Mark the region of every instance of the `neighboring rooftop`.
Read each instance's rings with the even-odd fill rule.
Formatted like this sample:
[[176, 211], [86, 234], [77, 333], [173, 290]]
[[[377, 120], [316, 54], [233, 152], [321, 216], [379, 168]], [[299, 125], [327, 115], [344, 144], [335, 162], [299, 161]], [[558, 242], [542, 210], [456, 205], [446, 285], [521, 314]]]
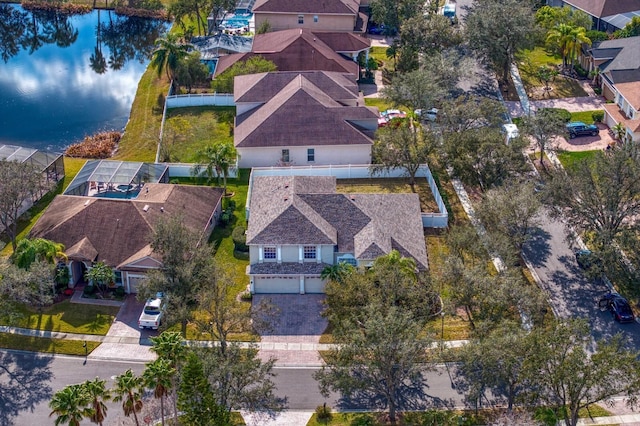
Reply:
[[415, 258], [419, 269], [427, 269], [428, 265], [418, 194], [336, 194], [336, 178], [332, 176], [256, 176], [253, 181], [250, 204], [251, 211], [247, 233], [247, 244], [331, 244], [337, 246], [337, 251], [343, 253], [353, 253], [358, 260], [369, 260], [388, 253], [395, 248], [404, 256]]
[[329, 14], [354, 14], [358, 12], [360, 0], [325, 0], [321, 1], [299, 0], [256, 0], [252, 10], [255, 12], [288, 13]]
[[606, 40], [596, 44], [590, 50], [592, 57], [596, 60], [605, 62], [599, 65], [600, 70], [608, 76], [614, 84], [640, 81], [640, 36], [610, 40]]
[[640, 10], [640, 1], [636, 0], [564, 0], [564, 2], [576, 8], [584, 11], [593, 16], [600, 18]]
[[161, 218], [173, 215], [180, 215], [186, 226], [201, 234], [209, 227], [214, 211], [222, 198], [222, 189], [205, 186], [159, 184], [146, 183], [143, 187], [139, 197], [134, 200], [118, 200], [90, 197], [66, 195], [58, 195], [52, 202], [30, 231], [30, 238], [45, 238], [64, 244], [70, 258], [87, 261], [102, 261], [113, 267], [120, 267], [124, 261], [130, 261], [136, 257], [145, 257], [151, 255], [150, 241], [153, 231]]

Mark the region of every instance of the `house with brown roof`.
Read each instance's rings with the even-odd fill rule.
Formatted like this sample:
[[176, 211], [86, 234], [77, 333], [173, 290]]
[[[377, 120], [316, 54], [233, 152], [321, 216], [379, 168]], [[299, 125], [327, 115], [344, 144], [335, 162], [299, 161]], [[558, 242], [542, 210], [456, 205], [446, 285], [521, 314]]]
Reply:
[[124, 286], [126, 293], [136, 293], [138, 284], [149, 270], [161, 268], [162, 260], [152, 249], [150, 243], [155, 227], [164, 218], [179, 215], [186, 226], [200, 234], [202, 242], [206, 240], [220, 215], [221, 209], [222, 189], [202, 186], [145, 183], [136, 198], [106, 198], [93, 196], [59, 195], [55, 198], [30, 231], [30, 238], [43, 238], [64, 244], [69, 262], [68, 267], [71, 273], [70, 285], [74, 286], [84, 280], [84, 273], [96, 262], [102, 262], [115, 269], [116, 275], [116, 284]]
[[234, 83], [234, 98], [237, 110], [234, 133], [234, 144], [238, 154], [238, 166], [242, 168], [287, 165], [370, 164], [371, 160], [371, 151], [378, 115], [377, 108], [365, 107], [357, 86], [346, 73], [314, 72], [266, 73], [236, 77]]
[[325, 0], [321, 1], [307, 0], [256, 0], [253, 10], [255, 22], [255, 28], [259, 28], [267, 22], [272, 31], [299, 28], [317, 30], [365, 33], [367, 26], [368, 15], [361, 8], [361, 0]]
[[546, 3], [552, 6], [568, 6], [574, 9], [580, 10], [591, 16], [593, 21], [593, 28], [600, 31], [613, 32], [626, 26], [634, 16], [640, 15], [640, 0], [548, 0]]
[[603, 96], [608, 100], [613, 101], [604, 105], [605, 111], [604, 121], [610, 128], [620, 123], [626, 128], [626, 139], [631, 141], [640, 142], [640, 36], [626, 38], [607, 40], [595, 44], [586, 52], [581, 61], [586, 69], [591, 71], [598, 67]]
[[359, 66], [356, 61], [359, 54], [363, 53], [367, 59], [371, 41], [365, 37], [353, 34], [343, 33], [314, 31], [303, 29], [292, 29], [255, 35], [250, 52], [219, 56], [214, 74], [214, 78], [239, 61], [245, 61], [254, 56], [260, 56], [274, 63], [279, 71], [328, 71], [352, 74], [355, 82], [359, 77]]
[[428, 262], [418, 195], [413, 193], [397, 194], [344, 194], [336, 192], [336, 178], [332, 176], [253, 176], [250, 198], [250, 211], [246, 239], [250, 249], [250, 264], [247, 269], [252, 293], [323, 293], [325, 283], [320, 276], [324, 268], [343, 261], [356, 266], [367, 266], [377, 258], [397, 249], [405, 257], [413, 257], [419, 270], [427, 270]]

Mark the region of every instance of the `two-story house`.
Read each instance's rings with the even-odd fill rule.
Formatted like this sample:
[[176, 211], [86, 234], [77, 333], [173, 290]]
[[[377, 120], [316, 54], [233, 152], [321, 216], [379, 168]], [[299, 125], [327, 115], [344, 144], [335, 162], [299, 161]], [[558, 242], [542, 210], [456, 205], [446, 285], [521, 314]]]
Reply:
[[315, 71], [311, 72], [278, 72], [239, 76], [234, 79], [234, 97], [237, 113], [235, 121], [234, 144], [239, 156], [238, 166], [242, 168], [290, 165], [370, 164], [374, 133], [377, 128], [378, 113], [376, 108], [366, 107], [356, 84], [348, 74]]
[[397, 249], [403, 256], [414, 258], [419, 271], [427, 269], [428, 263], [418, 195], [410, 193], [402, 194], [344, 194], [336, 192], [336, 178], [332, 176], [260, 176], [252, 178], [247, 235], [247, 243], [250, 248], [250, 264], [247, 269], [252, 293], [323, 293], [325, 283], [321, 276], [324, 268], [340, 262], [346, 262], [355, 266], [368, 266], [377, 258]]
[[266, 22], [273, 31], [297, 28], [316, 30], [351, 32], [366, 32], [368, 15], [361, 10], [361, 0], [326, 0], [320, 1], [298, 0], [257, 0], [253, 8], [255, 23], [255, 28], [260, 28]]
[[624, 28], [631, 20], [635, 16], [640, 15], [640, 0], [547, 0], [547, 4], [551, 6], [567, 6], [584, 12], [592, 17], [593, 29], [601, 31], [612, 32]]
[[610, 128], [621, 122], [626, 130], [625, 140], [640, 142], [640, 36], [627, 38], [608, 40], [596, 43], [588, 51], [581, 61], [586, 62], [586, 69], [590, 70], [599, 69], [599, 77], [601, 81], [602, 93], [605, 98], [614, 102], [605, 104], [605, 122]]

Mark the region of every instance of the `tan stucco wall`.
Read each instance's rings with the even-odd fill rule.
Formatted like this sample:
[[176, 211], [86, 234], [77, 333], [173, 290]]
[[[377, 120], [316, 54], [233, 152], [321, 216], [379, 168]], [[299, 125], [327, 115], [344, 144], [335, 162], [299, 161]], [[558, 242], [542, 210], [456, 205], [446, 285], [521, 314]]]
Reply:
[[276, 31], [295, 28], [300, 28], [314, 30], [334, 31], [353, 32], [355, 25], [355, 15], [318, 15], [318, 22], [314, 22], [314, 14], [304, 14], [304, 24], [298, 24], [298, 14], [285, 14], [263, 13], [256, 12], [255, 15], [255, 22], [256, 28], [260, 28], [265, 20], [269, 22], [272, 31]]

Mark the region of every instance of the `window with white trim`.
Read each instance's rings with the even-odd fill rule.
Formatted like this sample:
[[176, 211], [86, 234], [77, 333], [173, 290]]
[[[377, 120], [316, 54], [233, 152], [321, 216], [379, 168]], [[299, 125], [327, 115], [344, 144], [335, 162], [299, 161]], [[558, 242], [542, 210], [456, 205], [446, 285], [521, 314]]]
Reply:
[[300, 14], [299, 16], [298, 14], [298, 24], [304, 24], [304, 15]]
[[281, 161], [286, 163], [290, 161], [290, 156], [289, 149], [282, 149], [281, 156]]
[[314, 23], [318, 23], [318, 15], [314, 15], [313, 20]]
[[315, 162], [315, 149], [313, 148], [308, 148], [307, 151], [307, 161], [310, 162]]
[[267, 246], [263, 248], [263, 258], [266, 260], [275, 260], [277, 256], [277, 252], [276, 247], [271, 246]]
[[316, 259], [316, 246], [304, 246], [303, 249], [303, 258], [308, 260], [315, 259]]

